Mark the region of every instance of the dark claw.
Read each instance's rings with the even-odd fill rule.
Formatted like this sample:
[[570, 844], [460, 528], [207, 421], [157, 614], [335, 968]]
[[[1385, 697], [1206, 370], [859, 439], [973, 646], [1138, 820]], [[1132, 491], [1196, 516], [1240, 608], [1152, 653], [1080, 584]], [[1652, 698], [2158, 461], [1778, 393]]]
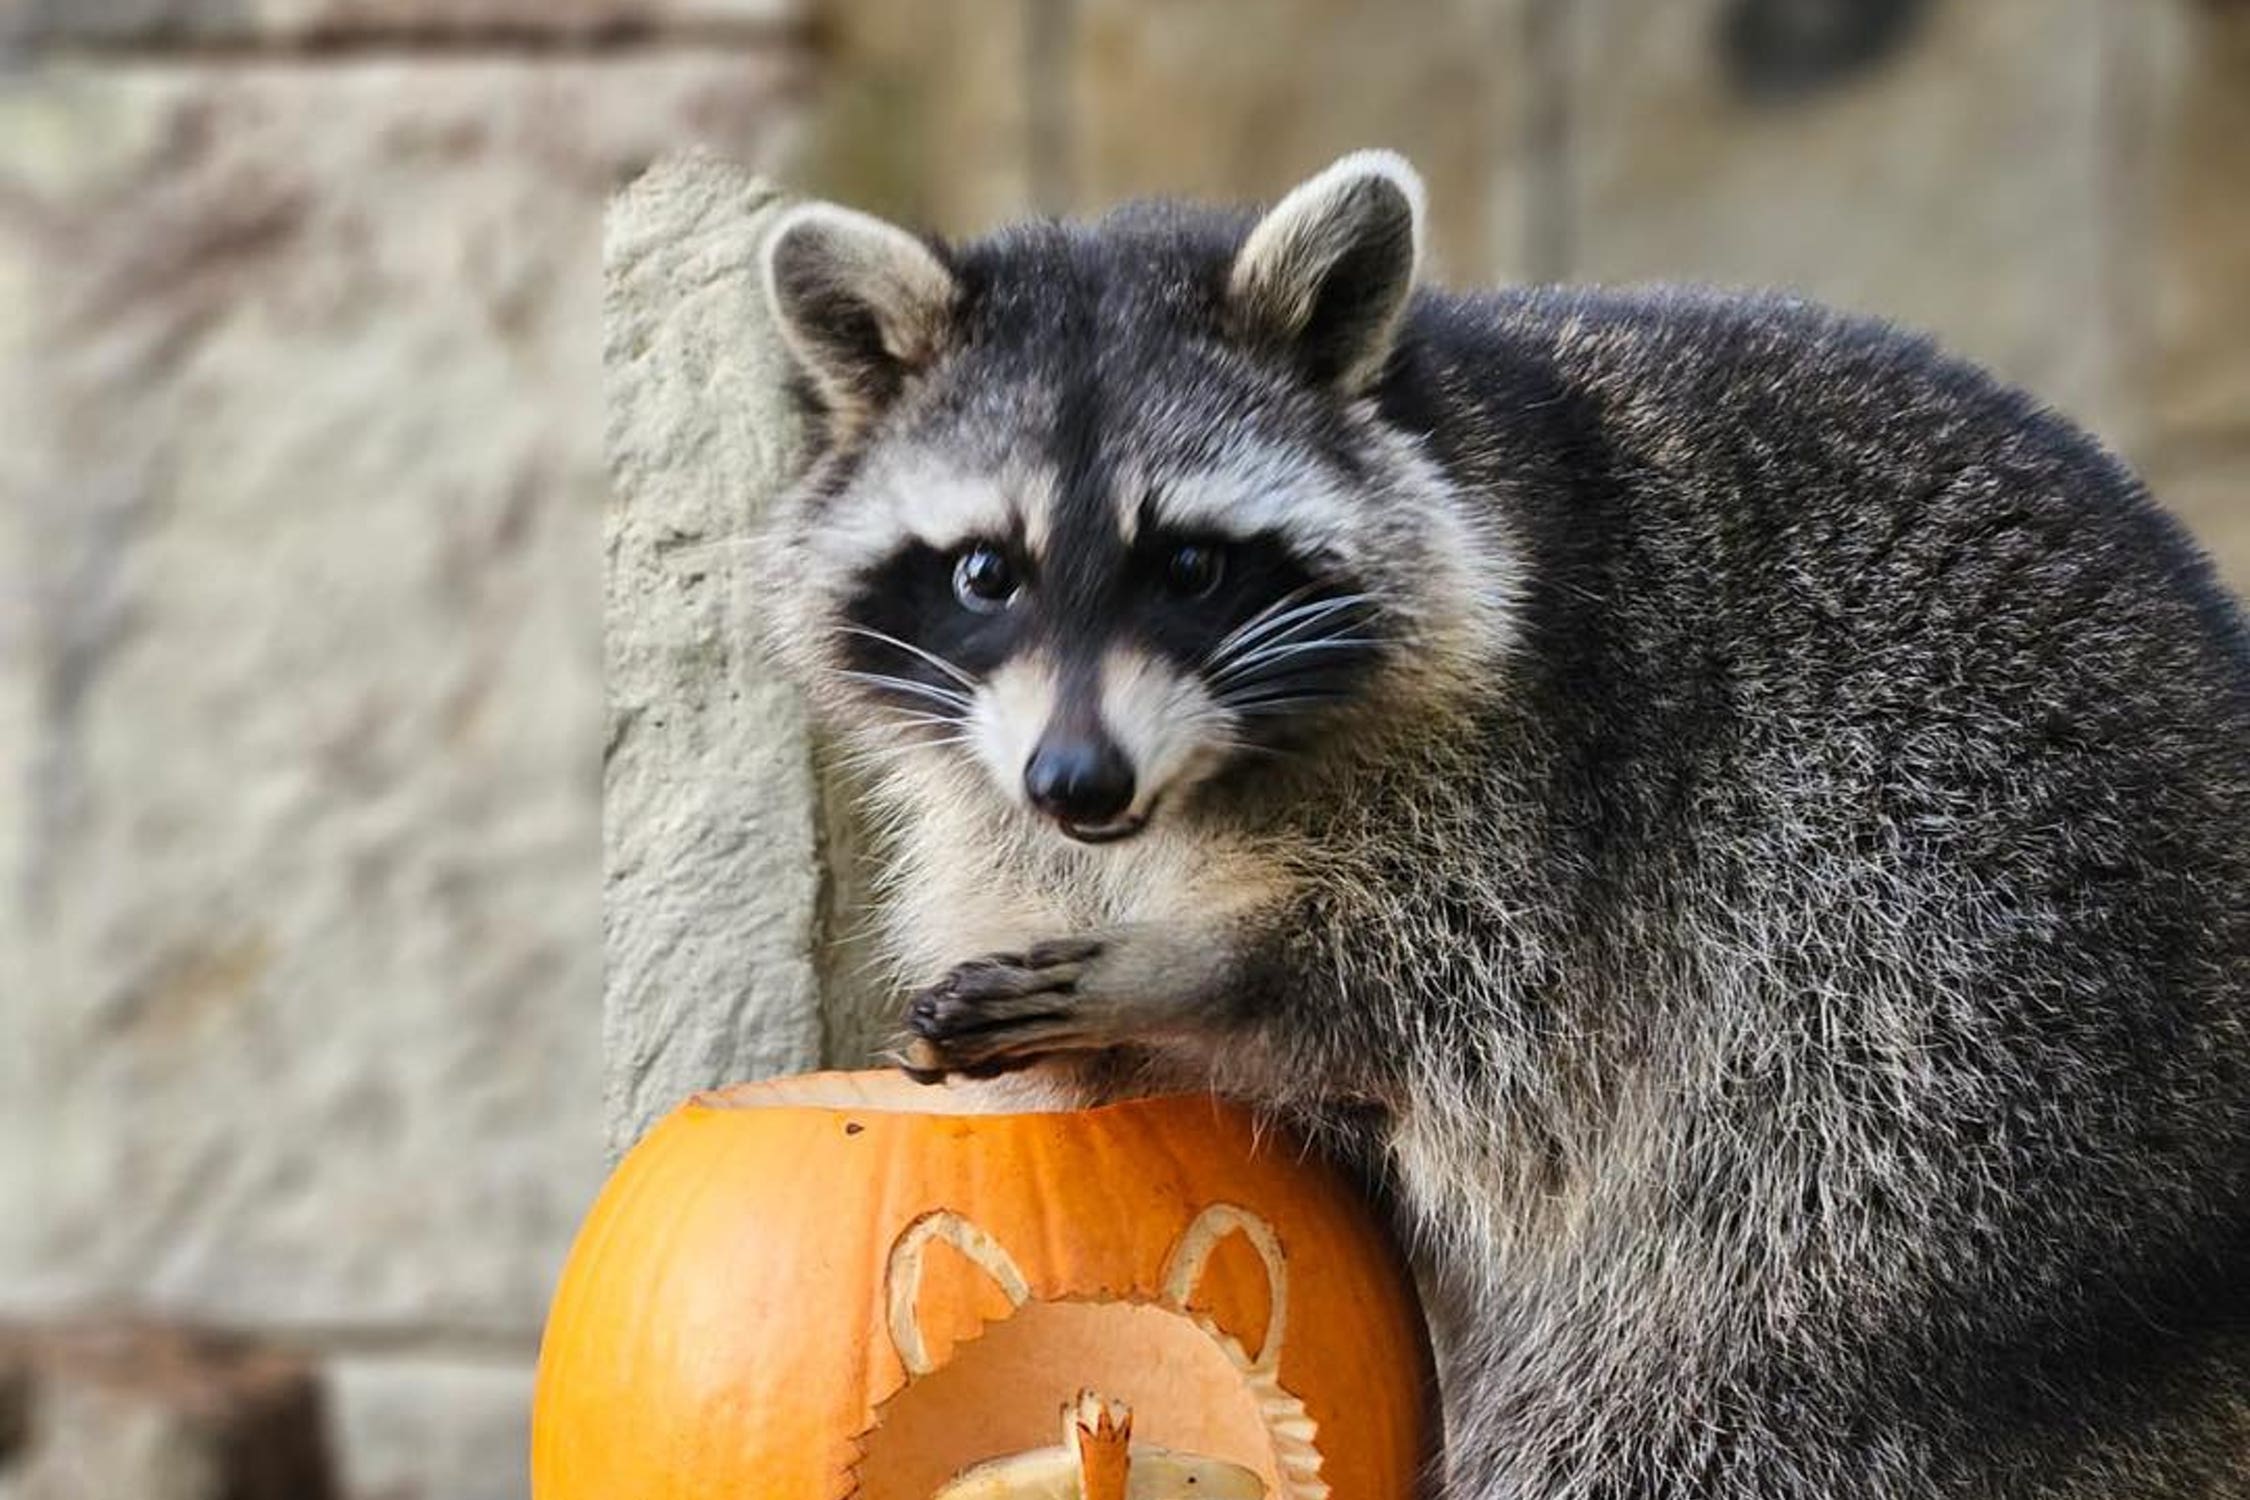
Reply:
[[1048, 992], [1068, 993], [1075, 981], [1047, 972], [1060, 964], [1041, 965], [1016, 959], [992, 959], [961, 965], [936, 989], [938, 999], [970, 1003], [984, 1000], [1013, 998]]
[[1031, 967], [1038, 968], [1089, 962], [1101, 953], [1103, 945], [1098, 939], [1074, 938], [1044, 941], [1034, 945], [1023, 960]]
[[1065, 1020], [1073, 1004], [1081, 967], [1103, 951], [1100, 941], [1080, 938], [1042, 942], [1021, 953], [992, 954], [959, 965], [909, 1000], [904, 1020], [911, 1038], [900, 1064], [910, 1078], [932, 1083], [949, 1076], [991, 1078], [1028, 1065], [1033, 1057], [1010, 1046], [1011, 1037], [1021, 1046], [1021, 1033]]

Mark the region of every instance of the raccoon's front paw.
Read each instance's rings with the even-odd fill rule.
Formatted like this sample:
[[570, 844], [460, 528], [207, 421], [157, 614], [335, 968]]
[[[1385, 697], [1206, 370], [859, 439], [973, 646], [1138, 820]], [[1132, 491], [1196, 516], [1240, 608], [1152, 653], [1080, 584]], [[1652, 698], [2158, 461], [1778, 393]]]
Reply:
[[1091, 965], [1103, 954], [1104, 944], [1097, 939], [1078, 938], [1039, 943], [1022, 953], [993, 954], [961, 964], [910, 1000], [906, 1020], [911, 1035], [903, 1048], [902, 1065], [910, 1077], [935, 1083], [951, 1073], [984, 1078], [1019, 1067], [1049, 1053], [1081, 1049], [1100, 1044], [1091, 1027], [1081, 988]]

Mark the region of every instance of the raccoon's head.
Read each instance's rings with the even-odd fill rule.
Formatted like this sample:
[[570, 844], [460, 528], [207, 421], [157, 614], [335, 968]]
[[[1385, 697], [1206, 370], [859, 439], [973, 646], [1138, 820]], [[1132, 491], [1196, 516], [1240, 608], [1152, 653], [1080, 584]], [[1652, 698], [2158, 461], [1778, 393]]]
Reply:
[[1392, 359], [1420, 259], [1422, 186], [1398, 157], [1369, 151], [1346, 158], [1294, 191], [1261, 220], [1164, 204], [1130, 207], [1092, 225], [1030, 224], [957, 249], [933, 244], [864, 215], [816, 203], [789, 212], [767, 243], [768, 291], [813, 420], [817, 459], [777, 513], [770, 617], [776, 644], [824, 707], [902, 768], [973, 768], [998, 794], [1082, 843], [1118, 840], [1190, 810], [1215, 778], [1317, 758], [1350, 722], [1379, 718], [1411, 684], [1447, 674], [1492, 637], [1493, 548], [1409, 435], [1383, 419], [1373, 394]]

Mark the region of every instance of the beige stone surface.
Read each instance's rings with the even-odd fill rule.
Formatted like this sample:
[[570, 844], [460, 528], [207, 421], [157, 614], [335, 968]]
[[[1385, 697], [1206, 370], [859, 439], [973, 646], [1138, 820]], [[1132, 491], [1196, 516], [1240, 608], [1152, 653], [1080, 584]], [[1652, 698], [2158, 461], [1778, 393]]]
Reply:
[[340, 1463], [343, 1492], [354, 1500], [524, 1500], [528, 1492], [528, 1433], [533, 1374], [530, 1362], [410, 1354], [344, 1356], [329, 1361], [325, 1369], [330, 1426]]
[[2134, 371], [2146, 381], [2151, 425], [2146, 458], [2154, 491], [2197, 532], [2238, 594], [2250, 598], [2250, 10], [2169, 0], [2163, 11], [2169, 25], [2149, 71], [2150, 122], [2137, 147], [2153, 224], [2133, 268], [2144, 279], [2149, 322]]
[[830, 72], [824, 82], [815, 137], [803, 183], [807, 190], [907, 224], [955, 236], [971, 235], [1034, 210], [1053, 211], [1066, 207], [1050, 177], [1065, 132], [1051, 108], [1059, 81], [1043, 50], [1060, 35], [1060, 0], [846, 0], [828, 7]]
[[1786, 286], [1925, 328], [2130, 446], [2136, 403], [2120, 377], [2113, 236], [2133, 232], [2114, 210], [2111, 68], [2131, 32], [2113, 24], [2112, 0], [1992, 0], [1934, 6], [1908, 46], [1870, 72], [1793, 101], [1754, 102], [1730, 90], [1713, 45], [1721, 0], [1586, 0], [1569, 8], [1566, 201], [1570, 276], [1596, 280], [1695, 279]]
[[605, 355], [612, 499], [607, 512], [608, 721], [604, 783], [605, 1036], [611, 1145], [619, 1150], [689, 1091], [723, 1082], [818, 1066], [822, 1056], [823, 830], [814, 752], [801, 704], [759, 653], [753, 607], [764, 566], [748, 532], [800, 461], [798, 426], [786, 395], [786, 367], [758, 274], [761, 239], [781, 201], [776, 191], [734, 164], [698, 155], [661, 164], [612, 205], [605, 240]]
[[1068, 47], [1067, 181], [1077, 204], [1097, 207], [1134, 195], [1187, 192], [1227, 200], [1270, 200], [1341, 153], [1383, 145], [1406, 153], [1425, 176], [1430, 190], [1433, 268], [1437, 274], [1478, 283], [1526, 273], [1523, 164], [1533, 121], [1521, 0], [1435, 0], [1409, 9], [1343, 0], [1079, 0]]
[[314, 43], [327, 46], [366, 42], [442, 44], [454, 38], [531, 44], [545, 39], [589, 41], [680, 28], [699, 32], [766, 31], [801, 21], [807, 0], [0, 0], [0, 49], [58, 46], [187, 46]]
[[2216, 560], [2222, 576], [2239, 598], [2250, 601], [2250, 451], [2234, 452], [2182, 449], [2169, 456], [2161, 449], [2146, 474], [2155, 496], [2179, 516]]
[[0, 322], [13, 403], [1, 506], [30, 595], [14, 620], [0, 729], [24, 754], [1, 810], [11, 922], [30, 936], [27, 973], [5, 1007], [29, 1083], [1, 1149], [13, 1234], [0, 1245], [0, 1301], [24, 1307], [112, 1297], [315, 1337], [443, 1330], [528, 1350], [566, 1241], [601, 1175], [599, 756], [601, 737], [599, 216], [606, 196], [663, 148], [700, 137], [753, 161], [784, 145], [788, 65], [757, 56], [688, 53], [621, 60], [54, 69], [14, 79], [0, 101]]
[[36, 300], [33, 258], [26, 246], [0, 234], [0, 811], [0, 921], [0, 1267], [25, 1264], [35, 1230], [27, 1213], [7, 1209], [31, 1203], [31, 1173], [43, 1147], [47, 1127], [33, 1105], [32, 1013], [36, 1002], [29, 960], [30, 930], [23, 885], [27, 843], [31, 830], [32, 769], [41, 684], [34, 656], [33, 561], [29, 550], [28, 457], [37, 439], [31, 406], [39, 375], [29, 356], [28, 322]]
[[2144, 263], [2155, 311], [2146, 366], [2152, 375], [2156, 441], [2171, 446], [2229, 450], [2240, 460], [2250, 460], [2250, 9], [2180, 3], [2171, 8], [2177, 28], [2157, 73], [2159, 110], [2147, 161], [2158, 213]]

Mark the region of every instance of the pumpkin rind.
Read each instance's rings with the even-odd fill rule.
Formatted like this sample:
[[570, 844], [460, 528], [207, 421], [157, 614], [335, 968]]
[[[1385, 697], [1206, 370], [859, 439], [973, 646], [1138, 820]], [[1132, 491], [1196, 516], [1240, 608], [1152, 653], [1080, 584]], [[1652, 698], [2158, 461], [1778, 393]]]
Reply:
[[[1371, 1214], [1341, 1177], [1269, 1133], [1262, 1147], [1245, 1114], [1200, 1096], [1144, 1100], [1077, 1113], [950, 1114], [770, 1101], [820, 1093], [887, 1095], [889, 1075], [836, 1075], [782, 1094], [758, 1085], [692, 1099], [653, 1129], [619, 1166], [584, 1222], [556, 1292], [540, 1354], [531, 1450], [534, 1500], [840, 1500], [854, 1493], [873, 1428], [915, 1375], [902, 1351], [940, 1372], [1017, 1301], [1171, 1305], [1207, 1329], [1244, 1373], [1301, 1404], [1318, 1457], [1317, 1481], [1299, 1471], [1294, 1493], [1371, 1500], [1409, 1497], [1433, 1436], [1428, 1350], [1407, 1275]], [[921, 1240], [909, 1332], [899, 1330], [894, 1257]], [[1023, 1414], [1051, 1444], [1055, 1405]], [[1138, 1411], [1169, 1393], [1117, 1390]], [[1223, 1245], [1252, 1237], [1272, 1242], [1257, 1256]], [[1286, 1266], [1280, 1287], [1265, 1286], [1269, 1255]]]

